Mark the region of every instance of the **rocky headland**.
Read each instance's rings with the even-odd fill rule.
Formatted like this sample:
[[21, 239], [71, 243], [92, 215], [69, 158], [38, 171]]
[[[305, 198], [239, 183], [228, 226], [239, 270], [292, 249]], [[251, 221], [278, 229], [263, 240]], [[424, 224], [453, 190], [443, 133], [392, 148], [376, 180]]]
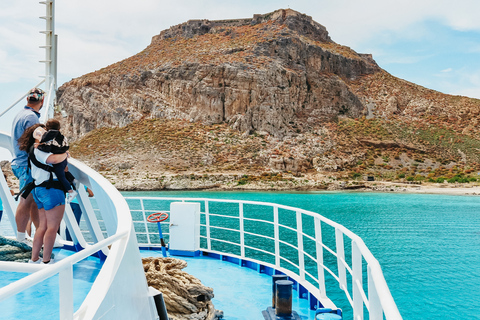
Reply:
[[378, 66], [371, 55], [358, 53], [333, 41], [324, 27], [307, 15], [288, 9], [243, 19], [218, 21], [192, 20], [163, 31], [154, 37], [146, 49], [134, 56], [66, 83], [58, 89], [56, 117], [62, 122], [63, 130], [72, 141], [71, 154], [101, 172], [121, 190], [212, 189], [299, 190], [374, 189], [389, 191], [429, 184], [438, 186], [462, 184], [470, 187], [475, 185], [480, 168], [478, 131], [480, 100], [443, 94], [394, 77]]

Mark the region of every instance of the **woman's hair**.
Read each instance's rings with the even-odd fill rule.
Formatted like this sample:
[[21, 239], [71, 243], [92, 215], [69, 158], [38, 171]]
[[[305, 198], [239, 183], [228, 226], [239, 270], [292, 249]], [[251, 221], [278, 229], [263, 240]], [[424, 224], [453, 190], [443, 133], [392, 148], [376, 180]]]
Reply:
[[41, 124], [36, 124], [32, 126], [31, 126], [25, 130], [21, 137], [18, 139], [19, 149], [27, 152], [28, 153], [31, 147], [35, 142], [35, 140], [33, 136], [33, 132], [34, 132], [36, 128], [41, 127], [45, 128], [45, 125]]
[[58, 120], [54, 119], [50, 119], [45, 123], [46, 130], [55, 130], [59, 131], [60, 129], [60, 122]]

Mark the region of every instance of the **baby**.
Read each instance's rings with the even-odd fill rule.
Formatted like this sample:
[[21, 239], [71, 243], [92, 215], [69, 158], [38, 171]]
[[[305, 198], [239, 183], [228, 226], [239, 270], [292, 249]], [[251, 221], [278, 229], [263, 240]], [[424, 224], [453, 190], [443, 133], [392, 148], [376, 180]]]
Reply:
[[[40, 127], [35, 130], [34, 135], [35, 138], [39, 138], [40, 142], [36, 147], [41, 151], [56, 154], [61, 154], [67, 152], [69, 148], [67, 140], [60, 132], [60, 124], [58, 120], [54, 119], [49, 119], [45, 125], [45, 129]], [[74, 178], [67, 168], [68, 162], [66, 158], [63, 162], [53, 165], [55, 175], [62, 184], [65, 190], [68, 194], [67, 198], [70, 202], [77, 194], [77, 192], [71, 188], [74, 187]], [[41, 135], [41, 139], [39, 136], [35, 137], [35, 135]]]

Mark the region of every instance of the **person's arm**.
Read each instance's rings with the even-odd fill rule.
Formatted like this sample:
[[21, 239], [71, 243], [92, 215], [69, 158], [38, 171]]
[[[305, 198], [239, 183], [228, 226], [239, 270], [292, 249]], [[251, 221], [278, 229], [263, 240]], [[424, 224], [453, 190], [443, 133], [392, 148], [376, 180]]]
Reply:
[[53, 165], [54, 171], [57, 178], [62, 184], [64, 187], [65, 191], [71, 192], [69, 191], [72, 190], [72, 187], [69, 180], [67, 179], [65, 169], [67, 165], [67, 161], [62, 161], [64, 162], [58, 163]]
[[62, 153], [64, 154], [52, 154], [46, 159], [46, 163], [49, 164], [55, 164], [63, 162], [66, 158], [67, 160], [67, 153]]

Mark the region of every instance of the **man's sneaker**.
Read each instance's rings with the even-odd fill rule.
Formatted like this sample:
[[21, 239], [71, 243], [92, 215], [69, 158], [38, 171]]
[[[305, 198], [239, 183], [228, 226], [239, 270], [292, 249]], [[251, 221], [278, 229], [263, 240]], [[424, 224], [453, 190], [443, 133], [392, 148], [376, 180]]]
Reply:
[[28, 237], [26, 238], [21, 241], [18, 241], [25, 244], [29, 246], [29, 247], [33, 247], [33, 239], [32, 239]]
[[39, 260], [33, 261], [31, 259], [27, 262], [30, 264], [38, 264], [42, 263], [42, 258], [37, 259]]
[[78, 193], [74, 190], [71, 191], [73, 192], [67, 192], [66, 198], [66, 202], [69, 203], [76, 197]]
[[54, 259], [52, 258], [48, 261], [50, 262], [43, 262], [43, 264], [47, 265], [54, 264]]

